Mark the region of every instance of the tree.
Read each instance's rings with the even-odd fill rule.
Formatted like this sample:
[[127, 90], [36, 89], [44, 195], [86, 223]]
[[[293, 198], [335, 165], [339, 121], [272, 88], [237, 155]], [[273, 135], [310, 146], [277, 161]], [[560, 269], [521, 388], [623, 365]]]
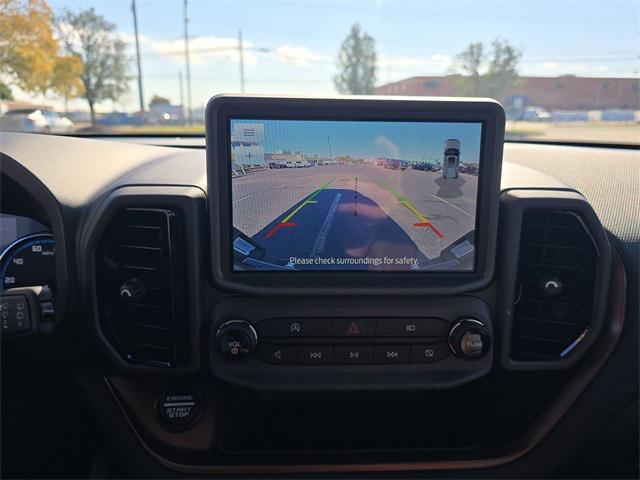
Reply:
[[494, 98], [502, 99], [511, 89], [518, 77], [518, 73], [517, 68], [523, 52], [514, 48], [506, 40], [496, 39], [492, 44], [493, 48], [492, 55], [486, 75], [485, 88], [485, 95]]
[[79, 57], [72, 55], [65, 55], [57, 58], [54, 64], [52, 78], [50, 88], [64, 98], [65, 104], [65, 111], [68, 111], [67, 104], [69, 99], [78, 98], [84, 94], [84, 86], [81, 77], [83, 70], [83, 65], [82, 61]]
[[51, 10], [45, 0], [0, 0], [0, 74], [24, 91], [35, 93], [44, 93], [49, 86], [53, 72], [54, 62], [59, 50], [58, 44], [53, 35], [53, 18]]
[[480, 41], [476, 43], [471, 43], [464, 51], [457, 55], [456, 60], [456, 64], [457, 68], [466, 79], [457, 78], [458, 88], [463, 95], [472, 96], [479, 96], [481, 88], [481, 77], [480, 70], [485, 59], [484, 46]]
[[96, 126], [95, 105], [101, 101], [108, 100], [117, 101], [128, 89], [128, 84], [131, 78], [127, 73], [128, 67], [128, 59], [125, 53], [125, 43], [117, 36], [115, 24], [109, 22], [92, 8], [74, 13], [67, 10], [59, 20], [58, 32], [65, 50], [69, 54], [81, 59], [83, 64], [83, 70], [81, 77], [84, 88], [84, 96], [90, 108], [92, 124]]
[[476, 96], [486, 96], [502, 100], [509, 92], [518, 77], [518, 65], [522, 55], [521, 51], [513, 47], [506, 41], [498, 38], [492, 42], [492, 50], [488, 55], [484, 46], [481, 42], [471, 44], [457, 56], [453, 67], [454, 79], [454, 88], [457, 95]]
[[0, 100], [13, 100], [13, 95], [11, 90], [9, 86], [4, 83], [0, 81]]
[[59, 44], [54, 35], [53, 14], [45, 0], [0, 0], [0, 74], [26, 92], [46, 94], [50, 90], [68, 99], [81, 94], [82, 85], [79, 78], [82, 68], [81, 60], [60, 54]]
[[154, 95], [150, 101], [149, 104], [149, 109], [153, 109], [154, 106], [159, 105], [170, 105], [170, 100], [164, 97], [158, 95]]
[[376, 78], [376, 64], [377, 56], [375, 48], [375, 42], [373, 38], [365, 32], [361, 32], [360, 26], [356, 23], [351, 28], [350, 32], [343, 42], [338, 57], [339, 71], [338, 75], [334, 77], [334, 83], [337, 90], [343, 94], [373, 94]]

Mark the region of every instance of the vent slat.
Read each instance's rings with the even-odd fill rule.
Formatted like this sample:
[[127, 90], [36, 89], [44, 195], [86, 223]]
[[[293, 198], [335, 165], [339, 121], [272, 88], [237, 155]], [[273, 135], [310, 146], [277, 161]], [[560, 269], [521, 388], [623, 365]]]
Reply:
[[[593, 312], [593, 295], [595, 284], [597, 253], [590, 236], [579, 217], [572, 212], [553, 210], [530, 210], [523, 215], [518, 271], [518, 298], [515, 304], [511, 348], [511, 358], [518, 361], [545, 361], [558, 360], [591, 323]], [[562, 288], [558, 291], [545, 290], [544, 286], [547, 281], [558, 281]]]

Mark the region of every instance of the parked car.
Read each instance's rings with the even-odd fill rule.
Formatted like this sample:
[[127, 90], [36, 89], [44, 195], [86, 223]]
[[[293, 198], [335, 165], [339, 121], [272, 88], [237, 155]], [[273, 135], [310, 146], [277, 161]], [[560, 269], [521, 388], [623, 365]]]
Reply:
[[458, 178], [458, 174], [460, 173], [460, 151], [461, 145], [459, 139], [449, 139], [445, 141], [444, 152], [444, 157], [443, 166], [444, 164], [443, 177], [446, 179], [453, 179]]
[[412, 165], [412, 169], [423, 171], [432, 171], [433, 169], [433, 164], [428, 162], [417, 162]]
[[74, 123], [69, 119], [49, 110], [39, 109], [18, 109], [9, 111], [0, 118], [0, 130], [33, 133], [71, 133], [74, 129]]
[[532, 107], [527, 107], [524, 111], [522, 115], [522, 121], [551, 121], [551, 114], [543, 108], [539, 107], [531, 106]]
[[132, 125], [138, 125], [142, 123], [140, 115], [136, 114], [132, 114], [124, 112], [114, 112], [116, 111], [106, 114], [96, 121], [100, 125], [109, 126]]
[[476, 175], [478, 174], [479, 166], [478, 164], [474, 163], [472, 164], [467, 164], [466, 167], [466, 173], [468, 174], [472, 174]]
[[408, 162], [404, 160], [394, 159], [387, 159], [387, 163], [384, 168], [387, 168], [395, 170], [406, 170], [409, 166]]

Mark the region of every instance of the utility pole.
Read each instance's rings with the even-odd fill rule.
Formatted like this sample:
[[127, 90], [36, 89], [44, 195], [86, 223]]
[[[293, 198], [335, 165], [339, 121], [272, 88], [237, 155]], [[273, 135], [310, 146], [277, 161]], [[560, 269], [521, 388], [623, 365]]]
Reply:
[[132, 4], [131, 7], [133, 15], [134, 29], [135, 38], [136, 54], [137, 61], [138, 81], [139, 96], [140, 114], [142, 117], [144, 114], [144, 99], [142, 79], [141, 59], [140, 54], [140, 50], [137, 19], [136, 1], [132, 0]]
[[184, 100], [183, 76], [182, 71], [181, 70], [178, 72], [179, 88], [180, 101], [181, 115], [181, 123], [184, 125], [186, 117], [185, 115]]
[[241, 93], [245, 93], [245, 88], [244, 65], [243, 43], [242, 34], [242, 30], [238, 30], [238, 45], [239, 57], [240, 79], [240, 83]]
[[330, 137], [331, 136], [327, 135], [327, 139], [328, 143], [330, 158], [330, 165], [333, 165], [333, 156], [331, 146]]
[[189, 48], [188, 25], [188, 16], [187, 14], [188, 0], [184, 0], [184, 32], [185, 52], [186, 74], [187, 101], [188, 103], [187, 108], [188, 124], [192, 124], [193, 122], [192, 102], [191, 91], [190, 63], [189, 56]]

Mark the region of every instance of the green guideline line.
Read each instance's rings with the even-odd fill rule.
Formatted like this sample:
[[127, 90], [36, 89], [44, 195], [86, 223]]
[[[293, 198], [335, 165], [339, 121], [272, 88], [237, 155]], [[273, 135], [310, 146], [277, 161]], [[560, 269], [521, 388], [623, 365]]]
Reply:
[[323, 184], [314, 192], [302, 202], [299, 206], [283, 219], [280, 223], [284, 223], [288, 222], [291, 218], [305, 206], [311, 203], [318, 203], [314, 199], [333, 182], [335, 178]]

